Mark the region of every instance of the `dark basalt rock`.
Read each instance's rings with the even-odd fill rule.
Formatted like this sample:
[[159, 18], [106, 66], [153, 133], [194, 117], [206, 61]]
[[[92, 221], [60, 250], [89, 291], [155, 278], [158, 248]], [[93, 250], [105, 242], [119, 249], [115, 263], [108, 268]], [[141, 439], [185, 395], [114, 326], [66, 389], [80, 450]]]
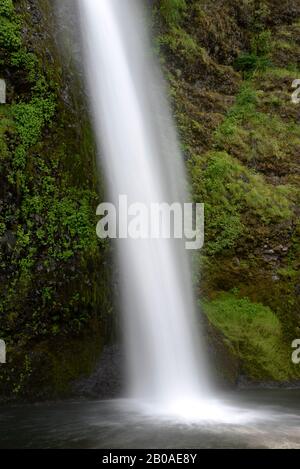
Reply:
[[124, 353], [122, 349], [119, 345], [112, 345], [110, 346], [106, 346], [103, 351], [99, 362], [94, 372], [90, 377], [79, 380], [73, 383], [73, 393], [75, 396], [91, 398], [108, 399], [119, 397], [123, 389], [124, 382], [123, 378], [124, 362]]

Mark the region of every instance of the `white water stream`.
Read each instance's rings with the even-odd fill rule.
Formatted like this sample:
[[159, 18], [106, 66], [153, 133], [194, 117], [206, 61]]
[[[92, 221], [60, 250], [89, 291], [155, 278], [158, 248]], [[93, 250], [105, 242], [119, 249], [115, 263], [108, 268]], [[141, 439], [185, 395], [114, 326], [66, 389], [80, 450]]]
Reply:
[[[152, 55], [150, 44], [145, 33], [146, 25], [139, 3], [132, 0], [78, 0], [87, 83], [94, 116], [95, 131], [102, 151], [101, 160], [104, 164], [111, 200], [117, 205], [119, 194], [128, 195], [128, 203], [143, 203], [147, 205], [157, 202], [187, 202], [185, 192], [186, 181], [182, 159], [165, 97], [164, 85]], [[145, 239], [141, 240], [123, 239], [117, 241], [122, 293], [123, 318], [128, 365], [129, 396], [147, 398], [166, 402], [191, 401], [209, 393], [206, 368], [198, 337], [190, 269], [183, 242], [163, 239]]]

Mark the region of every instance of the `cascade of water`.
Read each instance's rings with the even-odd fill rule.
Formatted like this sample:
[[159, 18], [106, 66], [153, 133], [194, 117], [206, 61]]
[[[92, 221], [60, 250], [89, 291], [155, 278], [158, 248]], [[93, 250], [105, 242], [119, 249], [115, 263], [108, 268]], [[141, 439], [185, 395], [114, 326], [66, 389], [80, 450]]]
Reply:
[[[186, 202], [185, 188], [186, 184], [183, 164], [167, 103], [162, 79], [151, 53], [151, 46], [145, 33], [146, 25], [140, 6], [133, 0], [78, 0], [78, 4], [87, 82], [94, 118], [95, 132], [103, 153], [101, 160], [104, 166], [111, 199], [116, 205], [120, 194], [127, 195], [129, 204], [137, 202], [148, 205], [154, 202]], [[198, 337], [190, 268], [183, 242], [163, 239], [122, 239], [117, 241], [118, 260], [120, 269], [124, 331], [128, 362], [128, 387], [130, 396], [167, 401], [187, 400], [202, 397], [209, 392], [207, 372]]]

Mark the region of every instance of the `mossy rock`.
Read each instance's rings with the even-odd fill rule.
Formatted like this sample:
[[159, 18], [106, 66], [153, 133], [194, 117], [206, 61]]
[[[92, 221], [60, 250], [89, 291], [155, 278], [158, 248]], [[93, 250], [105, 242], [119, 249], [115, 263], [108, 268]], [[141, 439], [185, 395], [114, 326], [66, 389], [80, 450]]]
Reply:
[[232, 294], [223, 294], [212, 301], [204, 303], [203, 307], [209, 319], [216, 328], [221, 331], [229, 342], [240, 362], [240, 373], [247, 376], [253, 381], [266, 380], [282, 382], [299, 379], [300, 375], [299, 369], [292, 363], [291, 358], [292, 349], [287, 344], [284, 337], [280, 321], [270, 308], [258, 303], [253, 303], [247, 298], [240, 298]]
[[[0, 108], [1, 187], [0, 236], [1, 241], [0, 262], [0, 335], [6, 342], [13, 365], [8, 388], [13, 396], [29, 396], [30, 385], [33, 398], [40, 395], [35, 382], [41, 380], [44, 397], [46, 387], [50, 395], [65, 393], [69, 380], [94, 366], [94, 355], [99, 353], [99, 347], [94, 344], [91, 351], [86, 335], [92, 320], [97, 324], [99, 345], [109, 338], [113, 328], [111, 292], [111, 263], [109, 243], [100, 243], [96, 235], [96, 208], [102, 197], [98, 188], [103, 186], [96, 164], [96, 149], [81, 87], [71, 87], [73, 70], [64, 66], [53, 39], [53, 12], [47, 1], [5, 0], [0, 9], [2, 27], [0, 37], [0, 75], [7, 79], [8, 103]], [[82, 366], [73, 359], [75, 348], [80, 349], [85, 362]], [[65, 350], [65, 359], [61, 361], [54, 351], [55, 347]], [[7, 367], [2, 369], [0, 378], [7, 384]], [[81, 342], [86, 344], [87, 354], [81, 348]]]

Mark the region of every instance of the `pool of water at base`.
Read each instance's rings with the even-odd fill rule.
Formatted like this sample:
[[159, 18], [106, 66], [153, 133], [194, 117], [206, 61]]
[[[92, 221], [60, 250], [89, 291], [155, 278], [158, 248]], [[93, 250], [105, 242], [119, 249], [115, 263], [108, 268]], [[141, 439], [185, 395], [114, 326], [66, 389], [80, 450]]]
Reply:
[[134, 449], [142, 448], [153, 449], [232, 448], [300, 448], [300, 390], [268, 390], [260, 389], [221, 394], [217, 398], [188, 402], [174, 401], [171, 406], [160, 406], [156, 403], [136, 401], [125, 399], [101, 401], [95, 400], [72, 400], [56, 402], [20, 405], [1, 405], [0, 410], [0, 448], [77, 448]]

